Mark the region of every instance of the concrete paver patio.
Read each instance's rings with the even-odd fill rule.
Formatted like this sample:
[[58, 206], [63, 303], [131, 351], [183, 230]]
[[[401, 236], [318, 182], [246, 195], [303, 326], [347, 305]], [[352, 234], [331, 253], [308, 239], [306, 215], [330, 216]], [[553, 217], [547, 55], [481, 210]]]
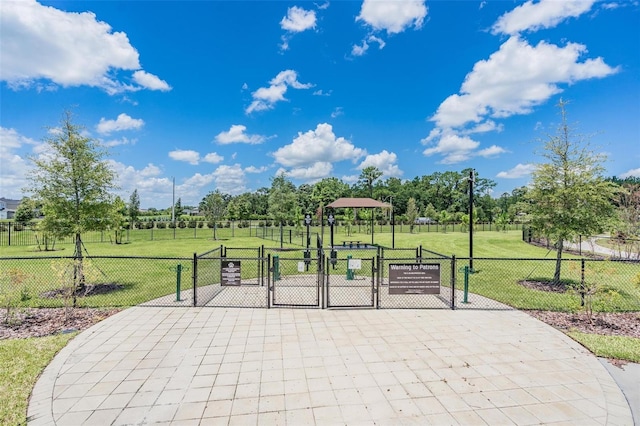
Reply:
[[519, 311], [245, 309], [223, 308], [171, 308], [133, 307], [111, 317], [76, 336], [54, 359], [35, 385], [28, 411], [29, 425], [128, 425], [151, 424], [193, 425], [263, 425], [346, 424], [350, 425], [445, 424], [590, 424], [633, 425], [630, 408], [618, 386], [597, 358], [559, 331]]

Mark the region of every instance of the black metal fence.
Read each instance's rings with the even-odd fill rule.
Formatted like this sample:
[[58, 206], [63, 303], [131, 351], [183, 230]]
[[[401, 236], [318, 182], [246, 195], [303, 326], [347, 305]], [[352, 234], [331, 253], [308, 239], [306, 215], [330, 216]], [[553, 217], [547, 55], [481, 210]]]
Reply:
[[[77, 260], [71, 257], [0, 257], [0, 308], [6, 312], [25, 307], [68, 307], [75, 301], [78, 307], [123, 307], [143, 304], [156, 306], [299, 307], [369, 307], [382, 308], [529, 309], [573, 312], [582, 310], [596, 312], [617, 312], [640, 311], [640, 261], [624, 259], [562, 259], [559, 282], [553, 280], [556, 269], [556, 259], [490, 258], [473, 258], [473, 269], [469, 268], [469, 259], [433, 253], [424, 248], [408, 249], [392, 249], [382, 247], [328, 251], [320, 249], [235, 248], [219, 246], [205, 253], [184, 257], [140, 257], [94, 256], [83, 258], [82, 269], [86, 284], [82, 289], [72, 289], [73, 274], [77, 272]], [[391, 269], [392, 264], [399, 271], [412, 268], [429, 270], [429, 279], [419, 278], [415, 284], [410, 274], [402, 275]]]
[[[212, 223], [193, 220], [183, 220], [175, 223], [163, 221], [148, 221], [139, 223], [131, 229], [89, 232], [82, 235], [84, 243], [106, 243], [187, 239], [227, 239], [246, 237], [257, 237], [274, 241], [280, 241], [280, 228], [269, 221], [259, 220], [217, 222], [215, 229]], [[72, 244], [75, 237], [55, 238], [42, 232], [37, 226], [38, 222], [23, 224], [4, 220], [0, 225], [0, 247], [9, 246], [40, 246], [60, 244]], [[412, 225], [397, 223], [394, 227], [394, 232], [399, 233], [452, 232], [466, 232], [465, 225], [457, 223], [447, 224], [418, 224]], [[306, 247], [306, 226], [285, 226], [282, 230], [282, 241]], [[473, 228], [478, 231], [521, 230], [523, 225], [517, 223], [501, 225], [490, 223], [479, 223]], [[392, 227], [390, 223], [374, 225], [374, 233], [392, 233]], [[363, 233], [370, 229], [364, 224], [351, 225], [352, 232]], [[313, 235], [321, 233], [321, 225], [310, 226], [310, 240], [315, 241]], [[338, 223], [334, 227], [335, 234], [347, 232], [344, 224]]]

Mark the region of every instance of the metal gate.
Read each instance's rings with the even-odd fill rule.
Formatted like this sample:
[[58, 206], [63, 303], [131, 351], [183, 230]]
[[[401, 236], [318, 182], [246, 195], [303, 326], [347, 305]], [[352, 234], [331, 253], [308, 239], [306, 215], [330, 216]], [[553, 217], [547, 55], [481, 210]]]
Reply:
[[274, 307], [298, 307], [321, 308], [322, 271], [323, 261], [322, 250], [311, 250], [292, 250], [273, 255], [269, 254], [270, 261], [269, 270], [271, 275], [270, 296], [270, 305]]
[[341, 259], [333, 257], [326, 262], [325, 270], [326, 308], [343, 307], [347, 308], [366, 307], [373, 308], [376, 302], [375, 297], [376, 290], [375, 283], [375, 279], [376, 265], [375, 258], [353, 258]]

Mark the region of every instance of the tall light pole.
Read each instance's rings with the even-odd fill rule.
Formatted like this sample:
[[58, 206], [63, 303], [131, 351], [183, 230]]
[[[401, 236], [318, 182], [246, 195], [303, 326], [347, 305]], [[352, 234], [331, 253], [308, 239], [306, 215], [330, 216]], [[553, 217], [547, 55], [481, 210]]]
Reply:
[[175, 226], [175, 177], [172, 177], [172, 218], [172, 222]]
[[469, 269], [473, 272], [473, 194], [474, 174], [474, 170], [471, 168], [469, 176]]

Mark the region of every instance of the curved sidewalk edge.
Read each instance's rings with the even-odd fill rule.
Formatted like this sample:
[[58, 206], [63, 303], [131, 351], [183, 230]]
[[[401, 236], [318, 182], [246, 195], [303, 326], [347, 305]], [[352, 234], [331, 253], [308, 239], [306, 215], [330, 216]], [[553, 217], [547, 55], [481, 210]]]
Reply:
[[632, 413], [622, 391], [598, 359], [563, 333], [520, 311], [380, 310], [320, 310], [131, 307], [78, 334], [50, 363], [34, 387], [28, 410], [29, 425], [148, 424], [161, 421], [170, 424], [354, 424], [544, 424], [556, 422], [621, 425], [633, 424]]

